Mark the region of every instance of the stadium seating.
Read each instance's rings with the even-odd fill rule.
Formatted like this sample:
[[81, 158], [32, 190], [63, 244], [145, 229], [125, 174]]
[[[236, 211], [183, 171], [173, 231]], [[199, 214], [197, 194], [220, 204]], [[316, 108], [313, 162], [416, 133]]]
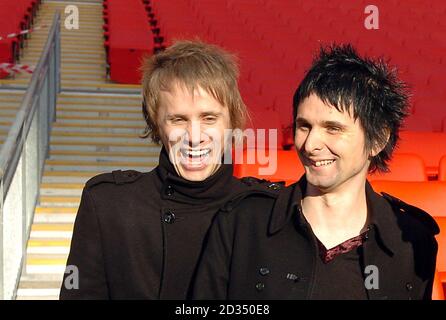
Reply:
[[446, 284], [446, 208], [444, 200], [446, 197], [446, 182], [433, 181], [425, 182], [406, 182], [384, 181], [372, 181], [372, 185], [375, 191], [380, 192], [385, 192], [395, 196], [408, 203], [418, 207], [426, 211], [433, 216], [440, 227], [440, 233], [437, 237], [438, 244], [437, 267], [442, 282]]
[[421, 157], [425, 163], [428, 176], [434, 177], [438, 176], [438, 169], [441, 157], [446, 154], [446, 133], [434, 132], [426, 132], [404, 131], [400, 133], [401, 139], [400, 143], [396, 151], [398, 153], [406, 153], [415, 154]]
[[427, 116], [423, 114], [414, 113], [407, 118], [404, 123], [404, 129], [408, 131], [419, 131], [432, 132], [434, 129], [431, 119]]
[[432, 300], [445, 300], [445, 295], [443, 286], [438, 271], [436, 271], [434, 280], [432, 296]]
[[393, 195], [409, 203], [425, 210], [435, 217], [446, 217], [446, 207], [444, 204], [444, 200], [446, 196], [446, 182], [439, 181], [417, 182], [386, 181], [375, 180], [371, 182], [375, 190], [380, 192], [383, 191]]
[[[236, 163], [234, 169], [234, 174], [239, 177], [248, 176], [253, 176], [278, 181], [280, 180], [293, 181], [297, 181], [304, 172], [303, 167], [299, 159], [295, 150], [277, 150], [277, 172], [273, 174], [265, 176], [258, 175], [258, 167], [264, 167], [257, 162], [253, 164], [246, 164], [246, 162], [242, 164]], [[389, 164], [390, 172], [386, 173], [375, 173], [368, 176], [369, 181], [386, 181], [427, 182], [427, 177], [423, 161], [419, 156], [408, 154], [395, 154], [392, 160]], [[246, 159], [246, 150], [243, 159]], [[294, 168], [300, 168], [297, 170]]]
[[[31, 28], [32, 19], [37, 9], [36, 8], [38, 4], [37, 0], [17, 0], [12, 2], [8, 2], [4, 1], [0, 2], [0, 37], [5, 38], [0, 41], [0, 63], [15, 63], [19, 56], [20, 48], [23, 47], [23, 41], [26, 37], [22, 35], [18, 35], [7, 39], [7, 35], [14, 33], [18, 34], [20, 31]], [[0, 78], [8, 77], [8, 73], [0, 70]]]
[[[240, 58], [241, 70], [240, 85], [245, 88], [242, 93], [252, 114], [260, 113], [271, 106], [279, 114], [280, 122], [278, 129], [283, 130], [291, 125], [291, 96], [320, 45], [334, 42], [351, 42], [358, 47], [361, 53], [389, 57], [392, 64], [399, 67], [402, 78], [408, 81], [413, 90], [416, 111], [407, 122], [406, 129], [413, 131], [441, 131], [441, 118], [446, 116], [446, 109], [442, 107], [444, 101], [438, 97], [443, 92], [441, 85], [444, 81], [446, 59], [442, 59], [441, 42], [441, 34], [437, 32], [430, 39], [427, 35], [438, 25], [442, 23], [441, 6], [430, 4], [416, 10], [401, 8], [396, 1], [377, 1], [384, 17], [391, 18], [385, 29], [371, 33], [367, 29], [354, 27], [364, 24], [364, 17], [356, 13], [363, 12], [366, 1], [334, 5], [329, 1], [310, 2], [294, 0], [275, 1], [271, 0], [224, 0], [220, 1], [200, 0], [185, 0], [167, 1], [154, 0], [150, 2], [166, 46], [175, 38], [196, 37], [218, 44], [236, 53]], [[407, 19], [420, 22], [423, 15], [429, 16], [431, 29], [414, 28]], [[435, 166], [429, 161], [425, 161], [430, 175], [436, 175], [437, 160]], [[276, 120], [272, 118], [265, 127], [270, 128], [277, 125]], [[285, 138], [281, 142], [286, 145]]]
[[441, 158], [439, 168], [439, 173], [438, 180], [442, 181], [446, 181], [446, 155]]
[[141, 76], [139, 70], [143, 56], [153, 54], [154, 46], [154, 41], [153, 36], [144, 5], [141, 0], [108, 0], [104, 2], [104, 10], [105, 30], [104, 34], [106, 38], [105, 45], [107, 52], [107, 60], [109, 64], [110, 79], [117, 82], [122, 83], [137, 84], [141, 82]]
[[[267, 153], [266, 157], [272, 156], [269, 162], [265, 163], [259, 159], [259, 153], [255, 152], [257, 150], [244, 150], [243, 152], [243, 162], [241, 163], [234, 156], [234, 176], [239, 177], [251, 176], [276, 182], [279, 181], [284, 181], [288, 185], [297, 181], [304, 173], [304, 169], [295, 151], [293, 150], [285, 151], [287, 150], [277, 150], [277, 158], [275, 159], [272, 153]], [[274, 169], [273, 172], [262, 173], [261, 169], [265, 171], [268, 167]], [[261, 155], [263, 156], [263, 151], [261, 151]]]
[[394, 154], [393, 158], [389, 163], [389, 173], [378, 173], [370, 174], [368, 178], [370, 180], [382, 180], [405, 181], [428, 181], [425, 166], [423, 160], [420, 156], [413, 154]]

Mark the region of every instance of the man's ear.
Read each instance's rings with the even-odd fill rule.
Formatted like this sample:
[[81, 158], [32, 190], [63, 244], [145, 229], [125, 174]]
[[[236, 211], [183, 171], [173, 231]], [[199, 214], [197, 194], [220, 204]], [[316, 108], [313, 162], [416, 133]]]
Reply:
[[390, 129], [386, 128], [384, 130], [384, 134], [385, 139], [382, 141], [377, 141], [374, 145], [371, 151], [370, 150], [370, 155], [371, 157], [375, 157], [377, 155], [384, 149], [388, 142], [390, 138]]

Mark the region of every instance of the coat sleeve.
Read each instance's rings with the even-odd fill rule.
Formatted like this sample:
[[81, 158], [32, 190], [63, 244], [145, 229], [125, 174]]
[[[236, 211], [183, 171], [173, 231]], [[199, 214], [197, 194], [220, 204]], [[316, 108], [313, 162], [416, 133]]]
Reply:
[[70, 251], [60, 293], [60, 300], [71, 299], [108, 299], [109, 297], [104, 265], [100, 228], [92, 197], [87, 188], [84, 188], [78, 212], [76, 217]]
[[425, 264], [428, 269], [427, 271], [429, 276], [423, 296], [423, 300], [432, 300], [432, 295], [435, 275], [436, 265], [436, 260], [438, 249], [438, 243], [433, 235], [429, 235], [427, 240], [427, 244], [425, 248], [426, 255], [426, 259]]
[[233, 236], [234, 232], [233, 228], [228, 222], [228, 212], [219, 212], [216, 217], [209, 231], [208, 238], [201, 258], [198, 267], [193, 287], [193, 291], [192, 299], [197, 300], [221, 300], [228, 299], [228, 286], [230, 278], [230, 270], [233, 242]]

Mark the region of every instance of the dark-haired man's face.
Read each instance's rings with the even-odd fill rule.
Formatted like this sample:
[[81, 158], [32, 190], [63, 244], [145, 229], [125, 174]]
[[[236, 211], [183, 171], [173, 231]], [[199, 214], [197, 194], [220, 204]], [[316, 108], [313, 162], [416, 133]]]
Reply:
[[365, 146], [365, 135], [358, 119], [356, 120], [346, 112], [339, 112], [335, 107], [326, 104], [313, 93], [300, 104], [297, 113], [296, 122], [295, 143], [300, 159], [304, 166], [308, 183], [312, 185], [322, 193], [339, 191], [345, 188], [354, 188], [364, 185], [370, 163]]

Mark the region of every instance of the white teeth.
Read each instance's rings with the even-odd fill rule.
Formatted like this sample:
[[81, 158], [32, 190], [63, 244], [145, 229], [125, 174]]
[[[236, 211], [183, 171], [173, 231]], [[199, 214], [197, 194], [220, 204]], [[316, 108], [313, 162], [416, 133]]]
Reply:
[[182, 152], [184, 155], [192, 157], [198, 157], [206, 155], [209, 153], [210, 153], [211, 149], [193, 150], [187, 150], [183, 149]]
[[324, 161], [319, 161], [315, 162], [315, 166], [318, 167], [330, 164], [334, 162], [334, 160], [322, 160]]

